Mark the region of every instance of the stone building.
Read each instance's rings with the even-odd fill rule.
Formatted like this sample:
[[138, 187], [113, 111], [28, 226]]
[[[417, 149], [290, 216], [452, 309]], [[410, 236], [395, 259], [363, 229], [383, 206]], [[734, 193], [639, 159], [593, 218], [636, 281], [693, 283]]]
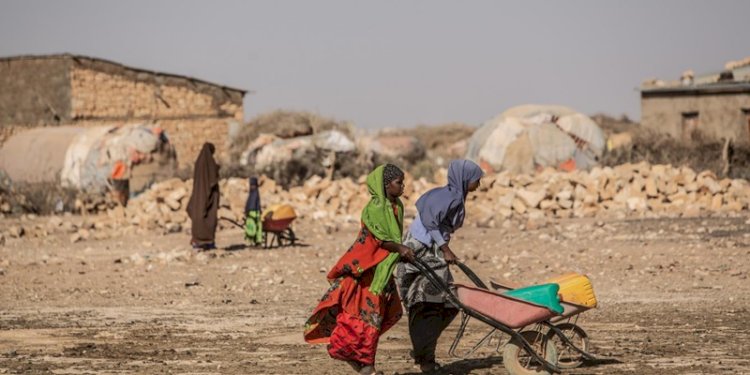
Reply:
[[705, 142], [728, 140], [741, 144], [750, 144], [750, 59], [727, 63], [724, 70], [718, 73], [695, 77], [691, 71], [686, 71], [679, 81], [667, 82], [659, 80], [646, 81], [641, 87], [641, 118], [642, 126], [671, 136], [676, 139], [689, 143], [699, 140]]
[[230, 128], [238, 126], [243, 120], [243, 99], [245, 91], [199, 80], [194, 78], [133, 68], [101, 59], [67, 54], [38, 56], [23, 56], [0, 58], [0, 144], [15, 132], [33, 127], [66, 125], [87, 126], [143, 123], [157, 126], [163, 129], [174, 146], [180, 167], [192, 165], [203, 143], [207, 141], [216, 144], [218, 160], [227, 160], [230, 143]]

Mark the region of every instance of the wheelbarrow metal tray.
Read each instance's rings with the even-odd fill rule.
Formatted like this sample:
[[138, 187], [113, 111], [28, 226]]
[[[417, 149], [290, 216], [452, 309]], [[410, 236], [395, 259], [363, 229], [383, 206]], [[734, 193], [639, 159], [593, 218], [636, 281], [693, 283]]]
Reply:
[[271, 232], [281, 232], [287, 229], [295, 218], [290, 218], [286, 219], [282, 219], [278, 220], [272, 219], [267, 219], [263, 221], [262, 225], [264, 231]]
[[[574, 303], [561, 300], [560, 303], [563, 306], [564, 310], [562, 314], [558, 316], [551, 318], [550, 322], [553, 323], [561, 321], [566, 319], [570, 317], [581, 313], [588, 310], [592, 309], [592, 307], [581, 305]], [[515, 289], [513, 286], [492, 280], [491, 279], [490, 284], [492, 289], [499, 293], [503, 293]]]
[[560, 302], [564, 309], [563, 313], [559, 316], [553, 317], [549, 322], [554, 323], [561, 321], [578, 314], [591, 309], [591, 307], [563, 301]]
[[454, 284], [456, 288], [456, 293], [460, 302], [467, 307], [478, 312], [487, 317], [497, 321], [510, 328], [515, 329], [524, 327], [530, 324], [540, 322], [551, 318], [558, 315], [546, 307], [505, 295], [500, 294], [490, 291], [459, 284]]

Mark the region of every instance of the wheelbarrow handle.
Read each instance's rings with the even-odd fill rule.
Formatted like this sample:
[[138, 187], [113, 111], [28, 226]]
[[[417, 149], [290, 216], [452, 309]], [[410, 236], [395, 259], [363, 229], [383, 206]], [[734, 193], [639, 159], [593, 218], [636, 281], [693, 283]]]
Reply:
[[218, 219], [227, 221], [238, 227], [242, 229], [244, 229], [244, 226], [238, 222], [234, 220], [224, 217], [219, 217]]
[[450, 288], [425, 262], [418, 258], [414, 258], [414, 260], [411, 264], [415, 266], [433, 285], [444, 293], [448, 302], [460, 309], [463, 309], [464, 307]]
[[456, 262], [456, 264], [467, 277], [478, 287], [482, 289], [488, 289], [487, 285], [471, 270], [468, 266], [461, 262]]
[[[450, 302], [458, 307], [461, 306], [456, 296], [452, 292], [447, 284], [441, 280], [431, 268], [419, 258], [415, 258], [412, 264], [435, 286], [447, 295]], [[467, 266], [461, 262], [456, 262], [457, 265], [477, 287], [487, 290], [489, 289], [484, 282]]]

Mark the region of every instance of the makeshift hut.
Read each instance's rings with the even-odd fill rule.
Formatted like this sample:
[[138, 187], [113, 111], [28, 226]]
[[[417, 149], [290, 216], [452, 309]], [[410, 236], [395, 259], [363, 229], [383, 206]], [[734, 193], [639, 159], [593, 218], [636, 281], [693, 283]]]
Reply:
[[488, 171], [497, 171], [506, 170], [516, 173], [530, 173], [537, 169], [550, 166], [565, 170], [582, 169], [587, 170], [597, 164], [605, 146], [605, 138], [603, 132], [592, 119], [567, 107], [554, 105], [524, 105], [511, 108], [485, 123], [472, 135], [467, 148], [467, 158], [475, 161]]
[[67, 126], [36, 128], [16, 134], [6, 141], [0, 151], [0, 166], [14, 182], [35, 183], [48, 182], [59, 183], [63, 186], [87, 192], [105, 192], [109, 190], [118, 190], [124, 193], [141, 191], [152, 183], [172, 176], [176, 168], [176, 156], [174, 149], [166, 135], [160, 128], [143, 125], [127, 125], [121, 126], [82, 127]]

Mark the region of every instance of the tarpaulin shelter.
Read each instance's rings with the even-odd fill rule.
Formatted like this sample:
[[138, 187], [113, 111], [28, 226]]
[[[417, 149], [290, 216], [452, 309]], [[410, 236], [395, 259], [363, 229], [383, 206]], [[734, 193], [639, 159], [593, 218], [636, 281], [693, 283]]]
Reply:
[[170, 177], [176, 166], [176, 156], [173, 148], [166, 136], [159, 128], [140, 124], [118, 126], [77, 127], [71, 126], [47, 127], [31, 129], [13, 136], [5, 142], [0, 150], [0, 168], [4, 169], [13, 181], [34, 183], [41, 182], [59, 183], [63, 186], [89, 192], [104, 192], [111, 189], [112, 180], [123, 180], [140, 179], [130, 191], [137, 191], [163, 176]]
[[59, 183], [60, 175], [67, 150], [74, 138], [85, 132], [85, 128], [79, 127], [61, 126], [59, 127], [43, 127], [31, 129], [15, 134], [5, 141], [0, 149], [0, 169], [4, 170], [13, 182], [37, 183], [50, 182]]
[[241, 164], [245, 165], [250, 164], [255, 164], [256, 169], [261, 169], [272, 166], [276, 164], [288, 162], [294, 159], [301, 159], [306, 160], [308, 152], [313, 152], [317, 150], [337, 152], [335, 153], [354, 151], [356, 147], [353, 141], [345, 134], [336, 130], [329, 130], [311, 135], [286, 139], [282, 139], [271, 135], [261, 135], [254, 142], [249, 145], [247, 150], [242, 155]]
[[392, 135], [387, 133], [378, 135], [371, 139], [368, 146], [369, 151], [376, 155], [387, 157], [385, 158], [399, 159], [413, 163], [423, 158], [426, 152], [424, 144], [416, 137], [411, 135]]
[[604, 134], [596, 123], [587, 116], [563, 106], [551, 105], [524, 105], [511, 108], [485, 123], [472, 135], [467, 148], [467, 158], [475, 161], [488, 171], [497, 171], [506, 170], [517, 173], [529, 173], [540, 167], [550, 166], [567, 170], [578, 169], [588, 169], [597, 164], [605, 145]]

